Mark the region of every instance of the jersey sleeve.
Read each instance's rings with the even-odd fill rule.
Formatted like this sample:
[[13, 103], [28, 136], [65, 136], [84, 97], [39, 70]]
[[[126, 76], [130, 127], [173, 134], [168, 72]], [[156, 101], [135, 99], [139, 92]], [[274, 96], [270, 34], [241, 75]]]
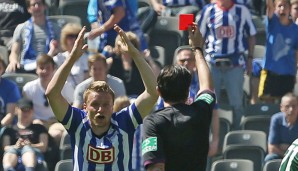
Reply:
[[203, 102], [210, 106], [211, 108], [212, 109], [213, 109], [216, 102], [216, 98], [214, 92], [213, 92], [209, 90], [205, 90], [200, 93], [198, 95], [195, 101], [196, 102]]
[[86, 113], [79, 109], [71, 106], [70, 104], [68, 108], [68, 109], [63, 119], [60, 123], [62, 124], [69, 133], [71, 132], [75, 132], [81, 123], [85, 123], [86, 121]]
[[164, 158], [164, 152], [162, 147], [164, 146], [163, 141], [161, 137], [158, 133], [155, 123], [152, 117], [150, 117], [151, 115], [144, 119], [143, 130], [142, 152], [143, 159], [144, 161], [144, 165], [146, 168], [151, 164], [160, 163], [164, 163], [165, 159]]

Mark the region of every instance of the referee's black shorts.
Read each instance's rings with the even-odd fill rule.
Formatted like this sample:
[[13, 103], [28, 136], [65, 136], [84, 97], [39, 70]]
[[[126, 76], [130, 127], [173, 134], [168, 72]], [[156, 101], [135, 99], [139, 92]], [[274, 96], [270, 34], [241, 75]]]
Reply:
[[260, 77], [259, 88], [258, 96], [259, 98], [266, 97], [273, 97], [280, 98], [284, 95], [289, 92], [293, 92], [294, 87], [296, 80], [295, 76], [291, 75], [280, 75], [268, 70], [262, 69]]

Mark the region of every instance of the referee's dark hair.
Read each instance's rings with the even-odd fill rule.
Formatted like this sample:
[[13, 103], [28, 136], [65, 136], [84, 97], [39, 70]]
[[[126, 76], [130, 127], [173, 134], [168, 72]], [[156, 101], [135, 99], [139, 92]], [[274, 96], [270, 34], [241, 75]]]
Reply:
[[163, 98], [165, 102], [182, 102], [184, 103], [187, 99], [189, 93], [189, 89], [191, 81], [191, 75], [189, 71], [184, 67], [179, 65], [168, 65], [170, 66], [165, 66], [161, 71], [157, 79], [157, 83], [158, 89], [162, 98]]

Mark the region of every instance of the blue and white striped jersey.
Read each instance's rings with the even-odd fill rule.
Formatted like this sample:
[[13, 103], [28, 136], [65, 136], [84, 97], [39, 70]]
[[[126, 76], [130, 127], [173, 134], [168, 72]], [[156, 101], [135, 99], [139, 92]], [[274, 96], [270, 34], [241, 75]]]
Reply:
[[132, 164], [131, 158], [133, 143], [134, 133], [138, 125], [142, 123], [142, 119], [134, 103], [133, 104], [117, 113], [112, 113], [111, 125], [106, 134], [100, 137], [96, 136], [92, 131], [90, 126], [90, 122], [85, 111], [69, 106], [67, 113], [62, 122], [61, 122], [67, 130], [70, 135], [73, 154], [73, 162], [74, 170], [79, 171], [127, 171], [131, 170]]
[[215, 3], [211, 3], [213, 4], [206, 5], [203, 9], [198, 22], [201, 32], [207, 43], [206, 48], [206, 52], [212, 56], [225, 56], [233, 54], [242, 53], [247, 49], [247, 37], [252, 36], [256, 34], [256, 29], [253, 23], [251, 14], [249, 10], [243, 5], [238, 4], [234, 4], [228, 9], [222, 9]]

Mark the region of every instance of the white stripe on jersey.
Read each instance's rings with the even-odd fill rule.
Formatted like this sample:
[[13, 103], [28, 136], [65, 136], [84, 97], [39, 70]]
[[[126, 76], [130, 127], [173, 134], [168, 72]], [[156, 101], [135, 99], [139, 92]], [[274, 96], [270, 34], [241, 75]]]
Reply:
[[137, 128], [139, 124], [138, 123], [133, 113], [131, 108], [129, 108], [129, 113], [133, 123], [135, 130]]
[[[228, 10], [227, 14], [228, 18], [224, 18], [224, 12], [222, 9], [218, 8], [216, 4], [212, 4], [208, 5], [201, 15], [202, 18], [200, 19], [199, 24], [202, 35], [209, 41], [206, 48], [206, 52], [209, 53], [221, 55], [224, 54], [232, 54], [236, 52], [243, 52], [247, 49], [243, 43], [245, 38], [244, 35], [246, 31], [250, 35], [256, 35], [256, 29], [252, 21], [251, 15], [249, 11], [244, 5], [234, 4], [234, 6]], [[249, 27], [244, 27], [247, 25]]]

